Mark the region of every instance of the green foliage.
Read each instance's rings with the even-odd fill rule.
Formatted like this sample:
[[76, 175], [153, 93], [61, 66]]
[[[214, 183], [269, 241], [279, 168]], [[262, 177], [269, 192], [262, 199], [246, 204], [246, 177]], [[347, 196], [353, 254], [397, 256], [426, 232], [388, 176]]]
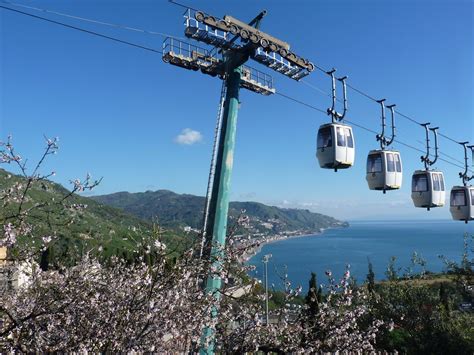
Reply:
[[[387, 273], [392, 276], [390, 280], [376, 284], [369, 304], [372, 310], [372, 316], [393, 324], [393, 330], [380, 333], [377, 339], [377, 345], [379, 349], [411, 354], [472, 354], [474, 350], [474, 317], [472, 313], [459, 310], [459, 304], [467, 301], [465, 291], [465, 283], [458, 282], [459, 278], [454, 275], [412, 275], [408, 278], [399, 278], [396, 272]], [[396, 271], [393, 258], [388, 270]]]
[[294, 297], [290, 299], [289, 301], [286, 293], [282, 291], [278, 291], [274, 290], [273, 291], [269, 291], [269, 309], [271, 310], [275, 310], [285, 308], [287, 304], [290, 304], [294, 306], [300, 306], [304, 304], [304, 298], [300, 296]]
[[375, 289], [375, 274], [373, 270], [373, 266], [369, 259], [368, 266], [368, 272], [366, 282], [367, 280], [367, 286], [369, 293], [373, 293]]
[[309, 285], [308, 292], [305, 299], [305, 302], [308, 307], [308, 311], [310, 316], [310, 318], [314, 318], [318, 314], [319, 310], [319, 305], [322, 301], [322, 288], [317, 285], [317, 277], [316, 273], [312, 272], [311, 277], [309, 281]]
[[[27, 216], [27, 221], [33, 228], [33, 238], [22, 238], [18, 240], [18, 248], [22, 248], [26, 245], [39, 244], [39, 238], [51, 236], [53, 241], [47, 250], [38, 256], [43, 267], [48, 267], [54, 264], [57, 259], [73, 264], [77, 259], [86, 253], [100, 254], [104, 259], [114, 255], [122, 256], [129, 260], [133, 259], [131, 251], [140, 247], [144, 241], [157, 238], [151, 223], [130, 215], [119, 209], [103, 205], [91, 199], [74, 194], [63, 200], [70, 192], [60, 185], [46, 180], [33, 183], [26, 196], [23, 209], [31, 209]], [[179, 252], [183, 250], [185, 244], [190, 244], [190, 239], [171, 230], [161, 230], [158, 235], [171, 251], [175, 250]], [[0, 187], [6, 190], [17, 183], [26, 183], [24, 178], [0, 169]], [[9, 203], [6, 208], [0, 208], [0, 225], [7, 223], [18, 210], [19, 203]], [[40, 208], [34, 208], [39, 205], [45, 206]]]
[[400, 270], [399, 268], [397, 269], [395, 265], [396, 260], [396, 256], [392, 256], [387, 267], [385, 274], [388, 280], [393, 281], [397, 280], [399, 276], [398, 275], [398, 274]]
[[444, 308], [444, 311], [450, 313], [448, 312], [452, 309], [451, 308], [449, 293], [448, 294], [446, 283], [442, 282], [440, 285], [439, 290], [439, 297], [441, 304]]

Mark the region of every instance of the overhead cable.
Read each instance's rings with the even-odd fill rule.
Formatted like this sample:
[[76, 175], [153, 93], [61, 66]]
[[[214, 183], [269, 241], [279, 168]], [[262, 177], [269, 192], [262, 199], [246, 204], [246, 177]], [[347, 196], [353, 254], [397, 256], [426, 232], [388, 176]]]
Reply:
[[[58, 25], [117, 42], [156, 53], [163, 54], [163, 52], [154, 48], [141, 45], [114, 37], [54, 20], [5, 6], [0, 5], [0, 9], [3, 9]], [[15, 3], [4, 0], [0, 2], [14, 6], [21, 7], [74, 19], [107, 26], [144, 33], [169, 37], [178, 38], [161, 32], [152, 31], [95, 20], [77, 16], [54, 11], [25, 5]], [[327, 111], [289, 96], [280, 92], [276, 92], [276, 94], [317, 111], [327, 115]], [[346, 84], [349, 88], [372, 101], [377, 102], [377, 99], [350, 84]], [[306, 81], [301, 81], [306, 85], [312, 88], [325, 96], [331, 96], [331, 95], [314, 85]], [[404, 118], [420, 126], [423, 124], [413, 118], [397, 110], [395, 112]], [[349, 120], [345, 120], [355, 126], [377, 135], [377, 132]], [[423, 153], [423, 151], [399, 140], [394, 140], [398, 143], [412, 149]], [[437, 133], [442, 137], [456, 143], [460, 142], [442, 133]], [[455, 166], [460, 167], [459, 165], [445, 159], [439, 158], [443, 161]], [[315, 64], [316, 68], [326, 74], [328, 72], [321, 67]], [[188, 6], [169, 0], [172, 3], [176, 5], [189, 8]], [[457, 162], [458, 160], [444, 153], [439, 153]]]
[[[178, 37], [161, 32], [146, 30], [138, 28], [102, 21], [87, 18], [41, 8], [25, 5], [4, 0], [0, 0], [1, 2], [9, 5], [33, 10], [65, 17], [88, 22], [126, 30], [172, 38], [183, 40], [183, 38]], [[2, 8], [13, 11], [67, 27], [98, 36], [140, 48], [162, 54], [162, 52], [152, 48], [136, 44], [109, 36], [56, 21], [6, 7], [0, 5], [0, 8]], [[348, 83], [347, 86], [354, 91], [374, 102], [378, 102], [376, 98], [359, 89]], [[398, 110], [394, 110], [397, 114], [413, 123], [421, 126], [422, 123]], [[330, 97], [331, 95], [318, 87], [304, 80], [301, 80], [302, 83], [312, 88], [322, 94]], [[189, 8], [196, 11], [198, 10], [173, 0], [169, 0], [170, 3], [185, 8]], [[442, 133], [437, 133], [442, 137], [454, 143], [458, 143], [460, 142]], [[315, 63], [315, 68], [326, 74], [329, 72]], [[340, 99], [335, 99], [340, 102]]]
[[[300, 82], [301, 82], [311, 88], [325, 96], [331, 97], [331, 95], [327, 92], [315, 85], [306, 81], [301, 80]], [[444, 156], [460, 164], [464, 164], [464, 162], [452, 156], [442, 152], [439, 152], [439, 154]], [[417, 124], [419, 124], [418, 122], [410, 117], [400, 113], [395, 110], [395, 112], [396, 112], [403, 117], [408, 119]], [[442, 136], [447, 139], [455, 143], [459, 143], [457, 141], [439, 132], [438, 131], [438, 135]], [[422, 142], [419, 140], [417, 140], [417, 143], [424, 146], [426, 142]], [[354, 90], [359, 90], [353, 88], [348, 84], [346, 85]], [[401, 132], [400, 128], [396, 128], [399, 133]], [[335, 100], [341, 102], [340, 98]], [[368, 96], [372, 101], [373, 97]], [[372, 131], [372, 133], [377, 133], [373, 131]], [[361, 94], [363, 94], [362, 91]]]
[[55, 11], [43, 8], [34, 7], [12, 2], [5, 0], [1, 0], [2, 3], [10, 5], [15, 7], [19, 7], [27, 9], [55, 15], [82, 21], [106, 26], [116, 28], [137, 32], [142, 33], [161, 36], [166, 37], [170, 37], [178, 39], [184, 39], [166, 33], [148, 30], [133, 27], [112, 23], [73, 15]]
[[319, 112], [324, 113], [322, 114], [327, 114], [327, 111], [316, 107], [312, 105], [299, 100], [291, 97], [287, 95], [280, 92], [276, 92], [275, 94], [279, 95], [295, 102], [308, 107]]
[[89, 30], [75, 26], [67, 24], [57, 21], [25, 12], [20, 10], [14, 9], [1, 5], [0, 4], [0, 9], [8, 10], [17, 13], [32, 17], [38, 19], [55, 24], [68, 28], [76, 30], [93, 35], [111, 40], [120, 43], [135, 47], [156, 53], [163, 54], [163, 52], [154, 48], [149, 47], [141, 45], [120, 39]]
[[[348, 87], [354, 91], [374, 102], [377, 102], [377, 99], [363, 91], [353, 86], [354, 85], [347, 84]], [[395, 110], [396, 113], [402, 117], [408, 120], [417, 125], [422, 126], [422, 123], [411, 117], [403, 113], [398, 110]], [[460, 141], [452, 138], [444, 134], [440, 133], [438, 133], [439, 135], [448, 140], [454, 143], [459, 143]], [[322, 72], [326, 74], [327, 74], [327, 71], [321, 67], [317, 65], [315, 65], [316, 68]], [[320, 90], [318, 87], [318, 91]]]
[[168, 0], [170, 3], [178, 6], [183, 8], [190, 9], [194, 11], [199, 11], [199, 10], [192, 7], [178, 2], [174, 0]]
[[[327, 114], [327, 111], [324, 110], [302, 101], [280, 92], [276, 92], [276, 94], [292, 101], [309, 108], [317, 111], [321, 113]], [[344, 121], [352, 125], [374, 134], [378, 134], [378, 132], [357, 123], [353, 121], [345, 119]], [[400, 139], [395, 139], [394, 142], [421, 153], [424, 153], [424, 150], [420, 149], [409, 144], [399, 140]], [[453, 166], [463, 169], [465, 167], [443, 158], [438, 159]], [[469, 169], [472, 174], [473, 171]]]

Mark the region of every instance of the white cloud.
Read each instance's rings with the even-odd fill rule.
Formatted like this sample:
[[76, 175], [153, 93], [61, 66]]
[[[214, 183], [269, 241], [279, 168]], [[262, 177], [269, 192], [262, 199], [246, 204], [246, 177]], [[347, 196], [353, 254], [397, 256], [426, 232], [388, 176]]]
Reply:
[[174, 139], [175, 143], [176, 143], [184, 145], [191, 145], [199, 142], [202, 141], [203, 137], [201, 133], [197, 131], [193, 130], [189, 128], [186, 128], [182, 130], [182, 132]]

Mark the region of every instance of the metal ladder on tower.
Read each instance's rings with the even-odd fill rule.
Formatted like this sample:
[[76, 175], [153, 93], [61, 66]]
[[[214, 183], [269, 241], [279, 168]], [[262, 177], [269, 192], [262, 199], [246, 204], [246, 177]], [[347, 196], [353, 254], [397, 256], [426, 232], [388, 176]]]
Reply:
[[212, 192], [215, 173], [216, 166], [216, 162], [217, 150], [219, 139], [221, 132], [223, 115], [224, 105], [227, 89], [225, 82], [223, 80], [221, 89], [221, 93], [218, 110], [217, 119], [215, 130], [214, 141], [211, 160], [205, 203], [203, 218], [202, 237], [200, 249], [200, 258], [204, 257], [203, 256], [206, 243], [207, 238], [208, 240], [207, 231], [209, 220], [209, 215], [211, 196]]

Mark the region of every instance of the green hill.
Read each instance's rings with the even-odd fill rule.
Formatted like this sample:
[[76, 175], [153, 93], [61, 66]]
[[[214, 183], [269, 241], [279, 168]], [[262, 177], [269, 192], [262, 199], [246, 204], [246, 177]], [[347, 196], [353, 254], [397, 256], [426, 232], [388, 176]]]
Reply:
[[[107, 256], [114, 255], [123, 255], [133, 249], [145, 239], [152, 237], [152, 224], [119, 209], [101, 204], [91, 199], [74, 194], [64, 201], [64, 205], [58, 204], [70, 192], [60, 185], [46, 180], [33, 183], [26, 196], [24, 210], [37, 205], [47, 204], [46, 207], [31, 209], [26, 219], [27, 223], [33, 227], [31, 238], [22, 238], [18, 243], [30, 243], [42, 237], [53, 236], [55, 241], [54, 245], [55, 253], [62, 255], [66, 258], [70, 257], [73, 252], [82, 254], [86, 252], [101, 250], [101, 255]], [[25, 186], [26, 180], [22, 177], [0, 169], [0, 198], [15, 184], [19, 182]], [[18, 212], [18, 203], [10, 203], [0, 209], [0, 227], [14, 220], [10, 217]], [[184, 241], [184, 237], [179, 235], [172, 231], [163, 231], [162, 236], [166, 244], [170, 243], [172, 247]], [[77, 209], [78, 205], [87, 207]]]
[[[159, 190], [154, 192], [150, 191], [139, 193], [120, 192], [107, 195], [91, 197], [102, 204], [119, 208], [126, 212], [148, 221], [156, 221], [162, 226], [170, 228], [183, 228], [187, 226], [197, 229], [201, 228], [205, 198], [187, 194], [179, 194], [166, 190]], [[347, 223], [339, 221], [334, 218], [321, 214], [299, 209], [284, 209], [255, 202], [231, 202], [229, 210], [229, 226], [231, 226], [244, 209], [246, 214], [250, 219], [250, 225], [247, 229], [252, 233], [274, 234], [287, 232], [296, 233], [312, 233], [324, 228], [348, 225]]]
[[[160, 227], [160, 236], [170, 250], [183, 250], [184, 245], [190, 245], [196, 233], [183, 233], [184, 226], [197, 230], [201, 229], [204, 198], [186, 194], [177, 194], [171, 191], [161, 190], [154, 192], [135, 193], [121, 192], [113, 194], [88, 198], [73, 194], [63, 204], [57, 203], [70, 193], [60, 185], [46, 180], [34, 182], [27, 194], [24, 209], [31, 209], [25, 221], [32, 226], [31, 237], [19, 239], [18, 247], [22, 247], [24, 243], [36, 243], [42, 237], [53, 236], [55, 241], [51, 248], [54, 255], [62, 260], [74, 260], [73, 255], [82, 255], [87, 252], [97, 252], [106, 257], [113, 255], [130, 256], [130, 251], [135, 249], [143, 240], [157, 237], [153, 232], [153, 222], [157, 222]], [[243, 209], [249, 218], [249, 223], [245, 228], [239, 227], [235, 234], [269, 235], [314, 233], [324, 228], [346, 225], [334, 218], [304, 210], [292, 209], [283, 209], [254, 202], [232, 202], [229, 211], [230, 216], [229, 226], [232, 227]], [[0, 200], [15, 183], [22, 183], [25, 187], [26, 180], [22, 177], [0, 169]], [[15, 219], [10, 218], [18, 211], [18, 203], [10, 203], [0, 209], [0, 228]], [[47, 205], [43, 208], [31, 208], [38, 205]], [[88, 207], [77, 209], [78, 205]]]

